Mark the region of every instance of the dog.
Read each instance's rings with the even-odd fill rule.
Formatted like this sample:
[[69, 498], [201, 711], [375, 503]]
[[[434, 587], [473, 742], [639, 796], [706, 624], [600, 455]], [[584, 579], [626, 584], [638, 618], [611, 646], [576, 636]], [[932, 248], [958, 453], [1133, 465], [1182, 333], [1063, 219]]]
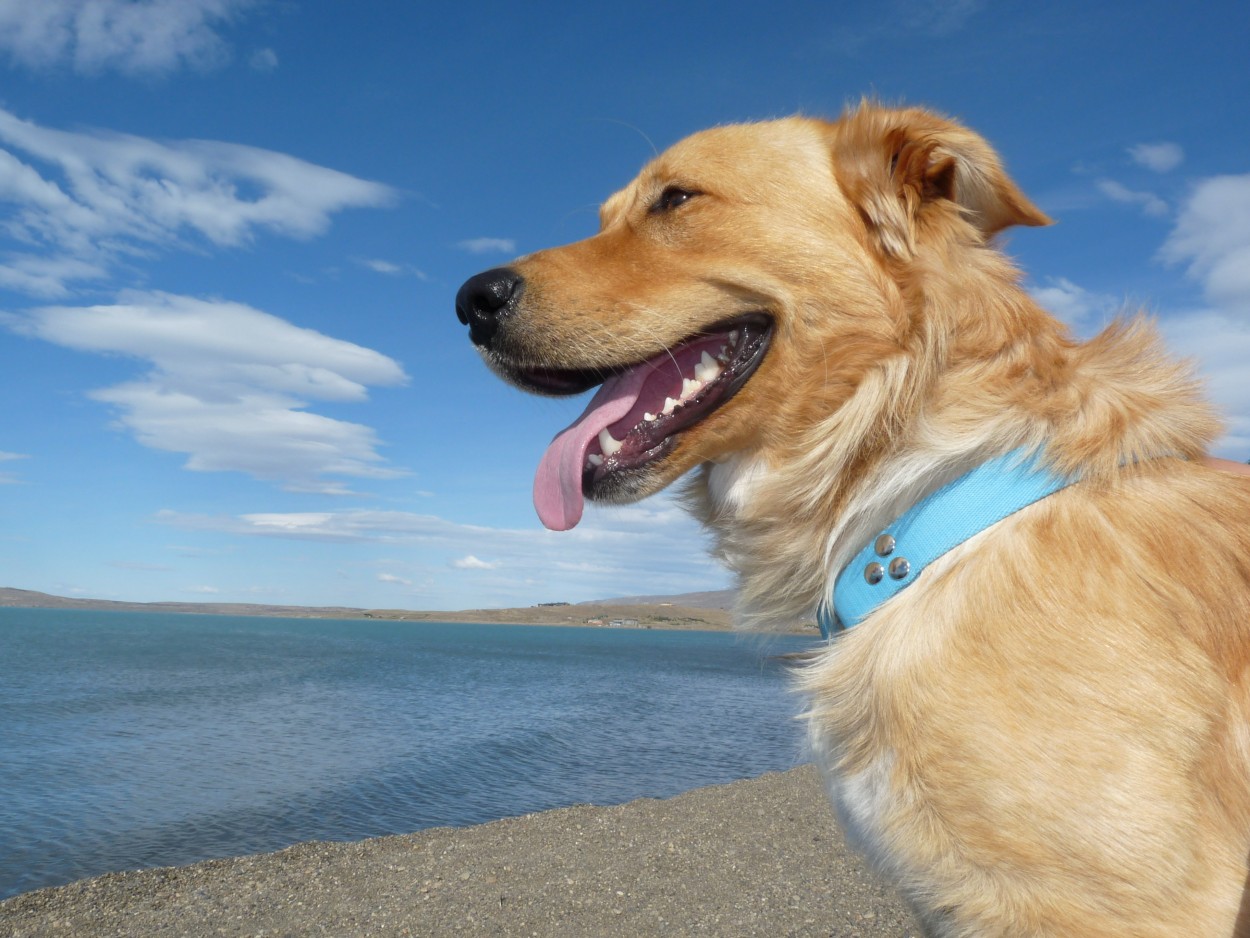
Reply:
[[[847, 835], [898, 885], [928, 936], [1250, 936], [1250, 482], [1202, 463], [1221, 426], [1188, 367], [1167, 357], [1148, 318], [1129, 316], [1082, 343], [1031, 298], [996, 236], [1012, 225], [1048, 225], [981, 136], [932, 111], [863, 102], [832, 122], [802, 117], [708, 129], [675, 144], [602, 205], [598, 234], [471, 277], [457, 295], [457, 312], [489, 367], [512, 384], [540, 394], [569, 395], [599, 387], [583, 415], [555, 439], [540, 461], [533, 497], [543, 523], [558, 530], [577, 524], [585, 500], [634, 502], [690, 474], [683, 496], [739, 579], [739, 617], [746, 627], [786, 627], [818, 610], [831, 636], [799, 675], [810, 737]], [[951, 540], [920, 563], [899, 525], [939, 505], [935, 537]], [[838, 603], [895, 577], [898, 590], [845, 613]], [[1041, 479], [1042, 488], [973, 523], [983, 504]], [[965, 490], [970, 477], [989, 485], [993, 498]]]

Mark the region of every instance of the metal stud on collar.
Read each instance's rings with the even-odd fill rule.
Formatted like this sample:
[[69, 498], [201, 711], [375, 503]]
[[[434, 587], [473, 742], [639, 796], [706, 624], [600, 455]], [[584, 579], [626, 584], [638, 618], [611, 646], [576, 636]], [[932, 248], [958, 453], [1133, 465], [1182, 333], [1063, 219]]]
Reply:
[[[836, 576], [831, 609], [822, 605], [817, 618], [826, 639], [839, 630], [853, 628], [875, 612], [883, 604], [913, 583], [928, 565], [962, 543], [1018, 511], [1080, 480], [1078, 476], [1055, 473], [1038, 454], [1022, 448], [992, 458], [912, 505], [890, 524], [892, 544], [882, 539], [883, 532], [865, 544]], [[896, 556], [903, 548], [897, 538], [904, 537], [907, 557]], [[888, 572], [881, 564], [888, 563]]]

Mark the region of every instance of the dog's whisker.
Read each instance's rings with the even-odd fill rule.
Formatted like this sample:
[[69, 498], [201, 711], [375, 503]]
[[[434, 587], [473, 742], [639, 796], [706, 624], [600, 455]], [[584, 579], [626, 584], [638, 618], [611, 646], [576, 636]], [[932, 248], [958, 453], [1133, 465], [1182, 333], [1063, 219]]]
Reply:
[[660, 153], [652, 140], [646, 133], [636, 126], [628, 122], [615, 118], [595, 117], [588, 120], [616, 124], [631, 130], [640, 135], [650, 148], [654, 157], [658, 157]]

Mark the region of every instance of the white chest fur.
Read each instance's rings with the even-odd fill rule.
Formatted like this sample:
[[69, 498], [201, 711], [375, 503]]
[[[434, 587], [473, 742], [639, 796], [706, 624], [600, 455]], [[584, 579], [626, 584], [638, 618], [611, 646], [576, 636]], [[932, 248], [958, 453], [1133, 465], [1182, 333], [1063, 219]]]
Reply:
[[766, 483], [768, 470], [762, 459], [735, 456], [711, 466], [708, 482], [708, 494], [718, 509], [736, 516], [743, 513], [760, 487]]
[[889, 815], [895, 796], [889, 781], [894, 764], [893, 752], [887, 750], [877, 755], [867, 766], [852, 773], [843, 773], [838, 767], [841, 759], [836, 742], [813, 726], [810, 733], [810, 742], [822, 772], [831, 801], [848, 841], [867, 856], [880, 868], [889, 866], [890, 851], [886, 845], [883, 819]]

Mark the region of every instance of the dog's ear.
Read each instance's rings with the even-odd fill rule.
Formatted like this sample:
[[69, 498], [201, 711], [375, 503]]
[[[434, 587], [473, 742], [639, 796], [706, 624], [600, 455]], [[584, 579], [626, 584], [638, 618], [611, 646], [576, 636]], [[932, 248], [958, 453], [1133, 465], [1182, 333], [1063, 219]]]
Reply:
[[886, 253], [903, 260], [914, 255], [918, 241], [955, 213], [984, 241], [1010, 225], [1048, 225], [1050, 221], [1007, 176], [997, 155], [983, 138], [955, 123], [919, 109], [893, 110], [865, 104], [833, 126], [835, 169], [845, 190], [878, 236]]

